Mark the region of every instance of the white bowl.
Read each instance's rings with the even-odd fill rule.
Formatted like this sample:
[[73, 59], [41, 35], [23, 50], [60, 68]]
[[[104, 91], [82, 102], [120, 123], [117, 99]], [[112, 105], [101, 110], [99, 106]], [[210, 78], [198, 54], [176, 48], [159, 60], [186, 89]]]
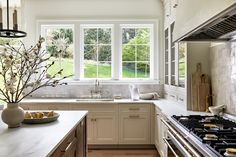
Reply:
[[221, 105], [219, 106], [211, 106], [209, 107], [209, 111], [214, 115], [220, 115], [221, 112], [223, 112], [223, 110], [225, 107], [225, 105]]

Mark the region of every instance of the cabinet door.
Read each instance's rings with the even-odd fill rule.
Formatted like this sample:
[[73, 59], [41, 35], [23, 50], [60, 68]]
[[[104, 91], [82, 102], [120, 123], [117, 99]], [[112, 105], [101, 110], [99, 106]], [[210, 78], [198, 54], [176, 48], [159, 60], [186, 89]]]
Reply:
[[99, 144], [118, 144], [118, 136], [117, 127], [118, 122], [116, 114], [112, 113], [98, 113], [94, 114], [94, 116], [95, 121], [94, 124], [94, 143]]
[[94, 140], [93, 131], [94, 133], [93, 129], [94, 131], [94, 123], [93, 125], [94, 121], [94, 118], [92, 116], [88, 115], [87, 118], [87, 140], [88, 144], [93, 144]]
[[168, 156], [167, 151], [167, 147], [163, 139], [165, 137], [166, 139], [167, 135], [167, 129], [165, 125], [161, 120], [162, 117], [163, 119], [162, 115], [159, 115], [158, 121], [159, 127], [159, 136], [158, 134], [159, 142], [159, 152], [161, 157], [166, 157]]
[[159, 118], [160, 114], [159, 116], [160, 113], [156, 111], [155, 112], [155, 119], [154, 123], [155, 127], [155, 145], [158, 151], [160, 148], [160, 140], [159, 142], [160, 134], [160, 128], [159, 130], [160, 126], [160, 116]]
[[86, 128], [86, 123], [87, 119], [85, 117], [80, 123], [77, 128], [77, 134], [76, 136], [78, 140], [77, 142], [76, 157], [87, 157], [87, 141], [86, 136], [87, 138], [86, 133], [87, 129]]
[[150, 142], [150, 119], [149, 114], [145, 113], [135, 113], [137, 114], [131, 113], [122, 113], [120, 114], [119, 123], [119, 143], [122, 144], [149, 144]]

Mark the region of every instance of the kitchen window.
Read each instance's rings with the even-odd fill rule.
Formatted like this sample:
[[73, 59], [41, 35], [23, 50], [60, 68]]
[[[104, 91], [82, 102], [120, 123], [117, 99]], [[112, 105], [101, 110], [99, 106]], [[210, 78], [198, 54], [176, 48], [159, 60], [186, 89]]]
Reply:
[[49, 68], [47, 74], [52, 75], [56, 73], [61, 69], [64, 69], [62, 73], [56, 77], [62, 77], [74, 74], [73, 67], [74, 66], [73, 61], [74, 52], [73, 47], [73, 26], [69, 25], [43, 25], [41, 28], [42, 35], [45, 39], [45, 48], [48, 54], [52, 56], [49, 62], [54, 62], [53, 66]]
[[150, 26], [144, 26], [146, 25], [141, 26], [137, 25], [123, 25], [121, 26], [122, 30], [122, 77], [125, 78], [149, 78], [150, 76], [150, 63], [151, 45], [152, 47], [151, 40], [151, 30], [152, 30]]
[[156, 29], [155, 22], [140, 22], [104, 21], [100, 22], [82, 21], [73, 21], [71, 22], [67, 21], [63, 24], [50, 22], [50, 23], [39, 22], [39, 27], [41, 31], [41, 36], [45, 37], [46, 40], [45, 45], [45, 49], [47, 50], [48, 54], [53, 56], [51, 61], [55, 62], [54, 66], [47, 73], [51, 74], [63, 67], [64, 71], [59, 77], [70, 75], [74, 75], [71, 80], [85, 80], [97, 79], [97, 78], [105, 80], [122, 80], [126, 81], [133, 80], [148, 81], [157, 78], [157, 68], [153, 66], [158, 64], [157, 54], [154, 58], [154, 48], [156, 48], [153, 43], [156, 38], [154, 31]]
[[81, 25], [82, 35], [81, 42], [82, 40], [81, 49], [83, 53], [83, 78], [111, 78], [111, 74], [112, 52], [112, 26], [110, 25]]

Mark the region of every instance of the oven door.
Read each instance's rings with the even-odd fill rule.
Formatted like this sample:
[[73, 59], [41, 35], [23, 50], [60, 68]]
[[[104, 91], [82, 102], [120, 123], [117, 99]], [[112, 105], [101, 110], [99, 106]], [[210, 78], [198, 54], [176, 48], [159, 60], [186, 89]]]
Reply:
[[166, 125], [167, 129], [167, 138], [165, 138], [163, 139], [168, 147], [168, 153], [171, 153], [167, 155], [169, 156], [168, 157], [202, 157], [187, 141], [165, 120], [163, 119], [160, 120]]

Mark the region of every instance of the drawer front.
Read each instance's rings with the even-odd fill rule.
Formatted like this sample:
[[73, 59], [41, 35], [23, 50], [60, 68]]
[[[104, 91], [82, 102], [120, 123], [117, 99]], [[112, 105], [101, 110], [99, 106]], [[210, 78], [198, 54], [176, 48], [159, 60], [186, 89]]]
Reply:
[[66, 137], [66, 138], [58, 147], [51, 156], [52, 157], [62, 157], [67, 156], [69, 150], [70, 153], [71, 151], [72, 153], [72, 149], [75, 147], [76, 150], [77, 139], [76, 136], [76, 130], [74, 130], [74, 131], [70, 133], [68, 137]]
[[124, 113], [127, 112], [150, 112], [150, 105], [148, 104], [123, 104], [119, 106], [119, 111]]
[[71, 111], [72, 110], [88, 110], [90, 112], [116, 112], [117, 107], [118, 108], [117, 104], [109, 104], [111, 103], [103, 104], [97, 103], [95, 104], [70, 104]]

